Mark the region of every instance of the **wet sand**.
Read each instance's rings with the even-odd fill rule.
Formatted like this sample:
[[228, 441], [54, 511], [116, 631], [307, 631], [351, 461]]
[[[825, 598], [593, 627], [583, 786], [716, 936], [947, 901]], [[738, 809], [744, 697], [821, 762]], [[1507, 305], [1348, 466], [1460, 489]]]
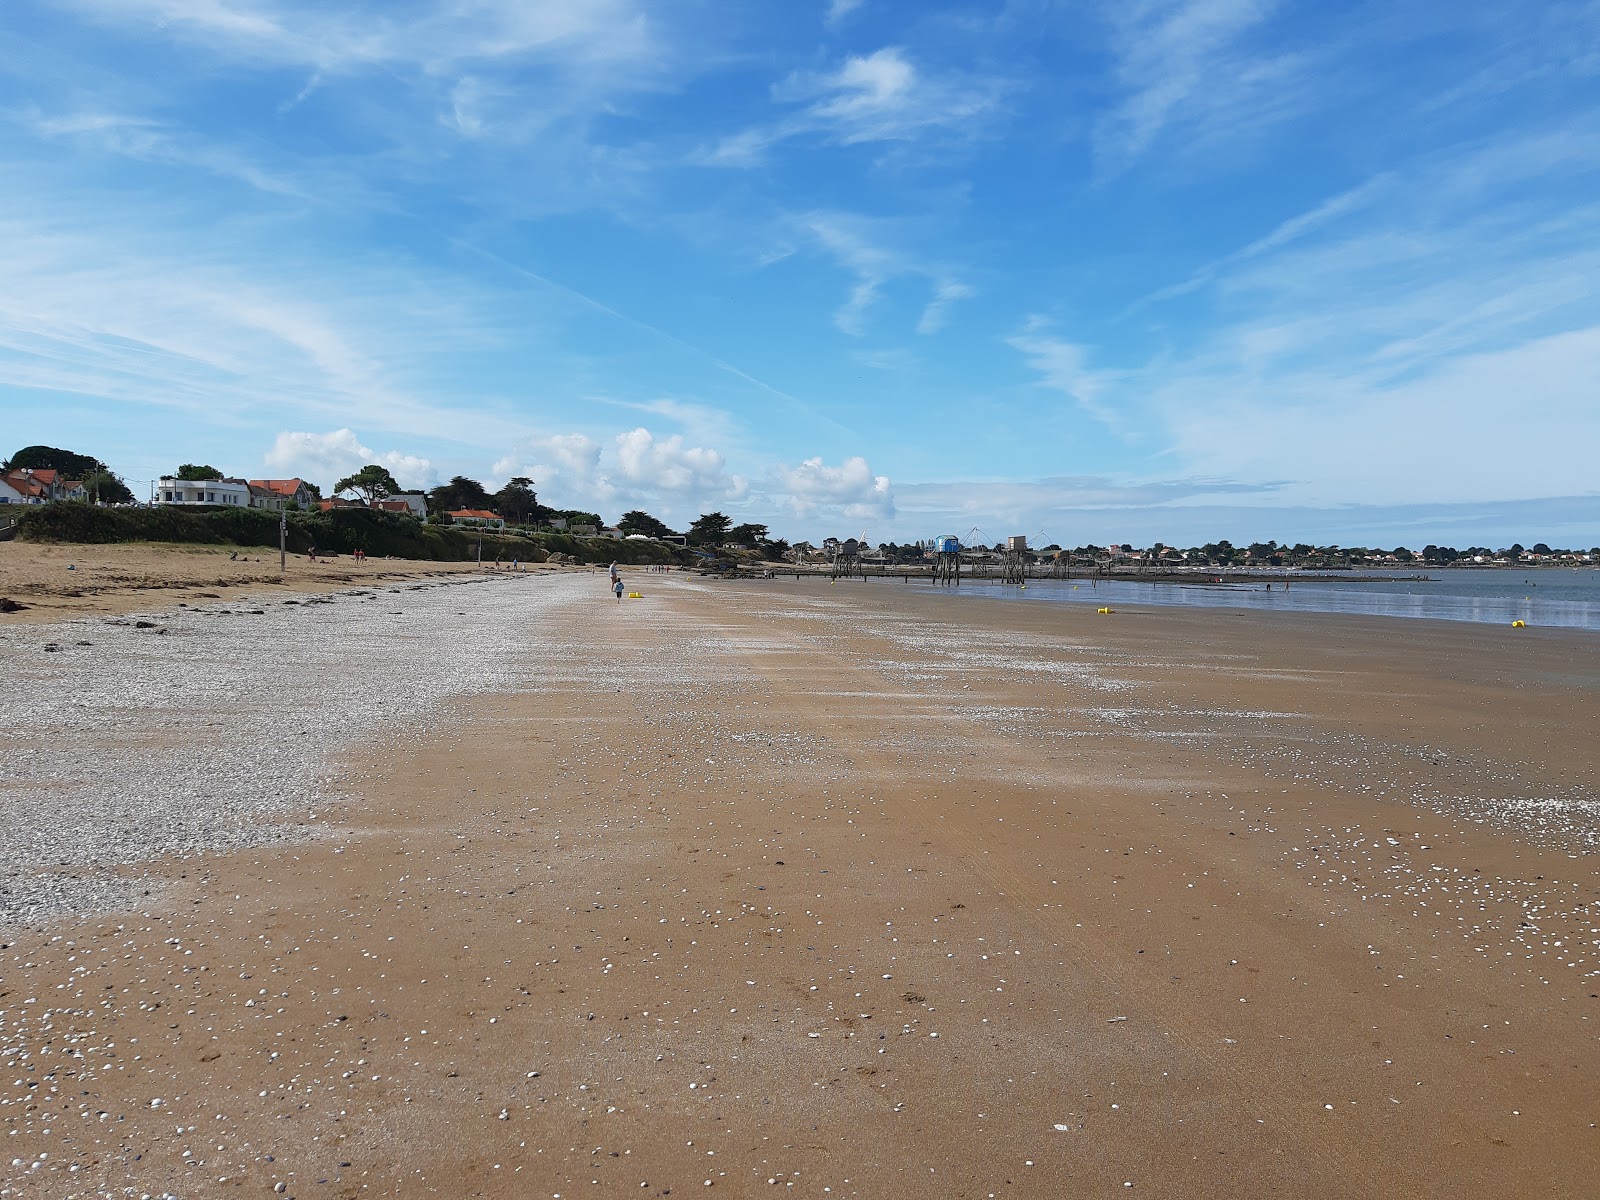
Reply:
[[1600, 768], [1600, 643], [1593, 635], [1397, 621], [975, 602], [900, 585], [781, 580], [724, 584], [643, 576], [644, 599], [617, 605], [602, 593], [542, 614], [550, 655], [535, 689], [463, 701], [436, 733], [348, 757], [339, 832], [315, 844], [174, 864], [144, 910], [0, 932], [0, 1191], [15, 1195], [218, 1195], [511, 1197], [786, 1193], [814, 1196], [1588, 1196], [1600, 1174], [1596, 829]]

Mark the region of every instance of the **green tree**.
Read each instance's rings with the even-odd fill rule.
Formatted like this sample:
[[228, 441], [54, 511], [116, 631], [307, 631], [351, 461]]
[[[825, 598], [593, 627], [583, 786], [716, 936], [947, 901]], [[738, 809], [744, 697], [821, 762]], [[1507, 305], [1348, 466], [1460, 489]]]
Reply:
[[763, 560], [770, 562], [783, 562], [788, 560], [790, 553], [789, 543], [783, 537], [763, 542], [761, 546]]
[[492, 498], [480, 482], [458, 475], [445, 484], [433, 488], [427, 493], [429, 511], [441, 514], [464, 509], [490, 509]]
[[547, 510], [552, 518], [565, 520], [570, 528], [577, 525], [590, 525], [598, 529], [603, 528], [605, 523], [599, 515], [595, 513], [581, 510]]
[[0, 470], [57, 470], [63, 478], [80, 480], [97, 471], [109, 472], [109, 468], [97, 458], [58, 448], [40, 445], [32, 445], [19, 450], [8, 459], [0, 463]]
[[714, 547], [719, 547], [727, 540], [732, 524], [731, 519], [720, 511], [702, 515], [691, 526], [688, 532], [687, 539], [690, 544]]
[[134, 502], [134, 496], [121, 479], [108, 470], [98, 469], [85, 474], [81, 481], [89, 500], [94, 503], [105, 504], [129, 504]]
[[379, 464], [370, 464], [338, 481], [333, 490], [335, 495], [346, 492], [353, 492], [358, 499], [369, 505], [403, 490], [387, 469]]
[[221, 471], [209, 465], [186, 463], [178, 467], [175, 478], [185, 481], [203, 481], [220, 480], [225, 477]]
[[769, 536], [768, 528], [765, 524], [743, 523], [730, 529], [727, 534], [727, 540], [733, 543], [749, 545], [755, 547], [768, 540]]
[[641, 510], [632, 510], [622, 516], [618, 523], [618, 528], [626, 535], [637, 534], [652, 538], [661, 538], [675, 533], [664, 522]]
[[533, 519], [540, 508], [531, 478], [518, 476], [511, 478], [492, 498], [497, 511], [512, 524], [524, 524]]

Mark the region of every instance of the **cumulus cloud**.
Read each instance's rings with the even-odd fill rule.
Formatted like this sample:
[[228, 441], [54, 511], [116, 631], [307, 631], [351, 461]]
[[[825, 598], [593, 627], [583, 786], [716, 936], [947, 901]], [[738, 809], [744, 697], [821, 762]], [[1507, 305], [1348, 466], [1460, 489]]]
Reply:
[[438, 484], [437, 472], [428, 459], [396, 450], [379, 452], [362, 445], [357, 435], [348, 427], [325, 433], [296, 431], [279, 433], [272, 447], [264, 456], [265, 467], [278, 475], [309, 478], [325, 487], [371, 463], [386, 467], [401, 486], [413, 490], [424, 490]]
[[669, 512], [686, 513], [697, 504], [716, 504], [743, 499], [749, 493], [748, 481], [728, 470], [724, 456], [713, 448], [687, 445], [680, 434], [659, 438], [647, 428], [639, 427], [616, 436], [608, 445], [581, 433], [534, 437], [493, 465], [495, 479], [526, 474], [554, 507], [609, 506], [627, 507], [666, 503]]
[[820, 512], [839, 512], [847, 517], [863, 519], [889, 519], [895, 515], [894, 499], [889, 477], [873, 474], [866, 459], [859, 456], [850, 457], [838, 466], [827, 466], [819, 456], [805, 460], [795, 467], [780, 467], [776, 473], [775, 489], [786, 497], [789, 505], [797, 515], [807, 516]]
[[615, 438], [617, 464], [621, 478], [629, 488], [655, 493], [693, 494], [738, 499], [747, 491], [746, 481], [727, 472], [724, 457], [714, 449], [686, 446], [680, 434], [658, 440], [648, 429], [638, 427]]
[[589, 497], [600, 482], [601, 444], [584, 434], [559, 434], [529, 438], [518, 450], [497, 460], [491, 469], [494, 480], [502, 481], [516, 475], [531, 477], [540, 486], [557, 485], [580, 491]]

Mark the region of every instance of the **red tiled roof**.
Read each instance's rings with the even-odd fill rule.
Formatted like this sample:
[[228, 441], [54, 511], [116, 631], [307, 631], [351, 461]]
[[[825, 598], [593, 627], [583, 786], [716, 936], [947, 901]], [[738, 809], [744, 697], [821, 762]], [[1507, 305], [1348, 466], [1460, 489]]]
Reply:
[[291, 479], [281, 479], [249, 480], [250, 485], [288, 497], [293, 497], [303, 485], [303, 481], [297, 478]]
[[25, 496], [47, 496], [48, 490], [36, 477], [19, 470], [7, 473], [4, 477], [6, 482], [15, 490]]
[[449, 515], [453, 517], [486, 520], [502, 520], [499, 514], [483, 510], [476, 510], [464, 509], [450, 512]]

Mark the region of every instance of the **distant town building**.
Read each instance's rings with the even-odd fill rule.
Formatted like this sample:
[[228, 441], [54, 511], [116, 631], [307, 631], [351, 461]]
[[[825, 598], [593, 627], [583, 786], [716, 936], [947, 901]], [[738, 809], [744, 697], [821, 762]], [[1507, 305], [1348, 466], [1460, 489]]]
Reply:
[[1007, 551], [1012, 552], [1025, 552], [1027, 549], [1027, 540], [1025, 535], [1013, 535], [1007, 537], [1006, 546]]

